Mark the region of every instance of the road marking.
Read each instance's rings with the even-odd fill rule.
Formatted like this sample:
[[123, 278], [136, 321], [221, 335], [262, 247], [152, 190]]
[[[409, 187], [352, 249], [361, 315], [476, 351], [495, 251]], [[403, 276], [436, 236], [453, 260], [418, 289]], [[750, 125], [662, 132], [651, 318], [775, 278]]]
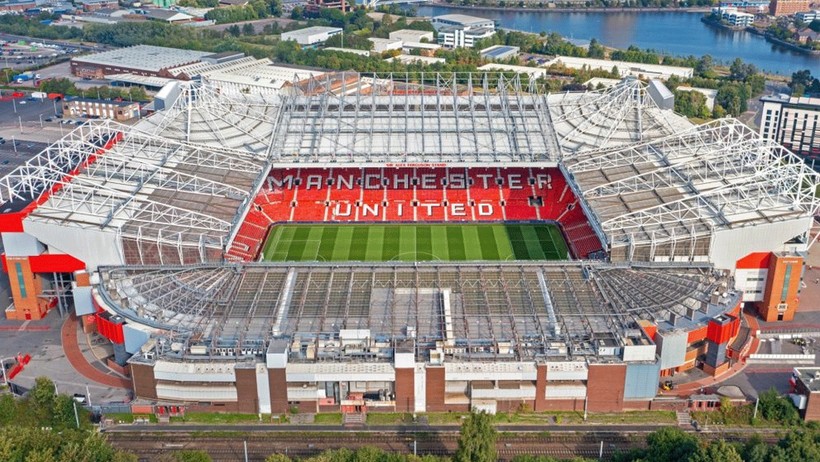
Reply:
[[30, 320], [26, 320], [20, 327], [18, 330], [18, 332], [20, 332], [24, 331], [30, 322]]

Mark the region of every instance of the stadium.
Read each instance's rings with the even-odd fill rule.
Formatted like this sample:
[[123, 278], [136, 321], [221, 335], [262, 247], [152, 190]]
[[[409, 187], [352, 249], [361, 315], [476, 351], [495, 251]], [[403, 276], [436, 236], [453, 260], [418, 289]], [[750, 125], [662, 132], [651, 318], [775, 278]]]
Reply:
[[788, 321], [796, 308], [820, 178], [794, 155], [731, 118], [695, 126], [662, 105], [658, 83], [627, 79], [605, 91], [543, 94], [518, 79], [495, 75], [370, 77], [339, 72], [300, 82], [274, 95], [201, 81], [168, 84], [157, 96], [158, 112], [131, 127], [100, 120], [81, 126], [0, 181], [0, 224], [14, 299], [6, 317], [37, 320], [53, 308], [72, 312], [114, 344], [112, 364], [130, 375], [136, 397], [175, 412], [186, 409], [274, 414], [288, 412], [415, 412], [518, 409], [612, 411], [663, 407], [656, 397], [660, 378], [694, 368], [719, 376], [749, 348], [749, 328], [742, 325], [743, 311]]

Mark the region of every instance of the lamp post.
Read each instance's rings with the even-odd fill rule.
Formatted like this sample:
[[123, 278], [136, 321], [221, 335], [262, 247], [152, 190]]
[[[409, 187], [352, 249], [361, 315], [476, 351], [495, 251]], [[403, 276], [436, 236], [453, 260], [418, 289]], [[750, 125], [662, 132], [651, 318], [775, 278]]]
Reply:
[[76, 400], [71, 400], [73, 401], [73, 405], [75, 420], [76, 426], [78, 430], [80, 427], [77, 408], [76, 404], [77, 404]]

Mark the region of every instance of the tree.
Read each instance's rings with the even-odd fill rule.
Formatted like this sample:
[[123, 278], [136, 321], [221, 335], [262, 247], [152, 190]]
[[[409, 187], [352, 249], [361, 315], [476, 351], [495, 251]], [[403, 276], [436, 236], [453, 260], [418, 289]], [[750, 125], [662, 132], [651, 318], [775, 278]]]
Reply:
[[816, 94], [820, 93], [820, 79], [813, 77], [810, 70], [806, 69], [793, 73], [789, 84], [788, 85], [792, 91], [793, 96], [802, 96], [804, 92], [811, 94]]
[[293, 460], [287, 456], [283, 454], [272, 454], [265, 459], [265, 462], [290, 462]]
[[695, 73], [702, 77], [711, 77], [713, 73], [714, 61], [712, 57], [707, 54], [700, 58], [697, 63], [695, 67]]
[[730, 78], [733, 80], [737, 80], [744, 81], [751, 76], [757, 74], [757, 68], [752, 64], [745, 64], [740, 58], [736, 58], [730, 66]]
[[603, 46], [597, 41], [594, 37], [590, 42], [587, 53], [587, 56], [591, 58], [605, 58], [605, 50]]
[[178, 462], [211, 462], [212, 458], [208, 454], [207, 452], [200, 450], [185, 450], [174, 453], [174, 459]]
[[226, 29], [226, 32], [234, 37], [239, 37], [241, 34], [241, 30], [239, 26], [235, 24], [230, 26]]
[[799, 421], [799, 415], [796, 409], [790, 401], [780, 396], [778, 392], [773, 387], [771, 389], [759, 395], [759, 407], [760, 413], [764, 419], [778, 422], [786, 424], [792, 424]]
[[462, 425], [457, 449], [453, 459], [456, 462], [493, 462], [497, 460], [496, 443], [496, 432], [492, 425], [492, 417], [487, 413], [482, 411], [477, 413], [473, 411]]
[[699, 448], [688, 460], [688, 462], [743, 462], [743, 460], [735, 447], [727, 443], [723, 440], [717, 440]]
[[686, 461], [698, 451], [698, 441], [696, 436], [688, 434], [677, 428], [667, 427], [649, 434], [647, 437], [648, 448], [644, 461], [651, 462]]
[[255, 29], [253, 25], [249, 23], [247, 23], [243, 25], [242, 30], [242, 35], [251, 36], [251, 35], [255, 35]]
[[56, 395], [54, 383], [48, 377], [39, 377], [35, 379], [35, 384], [29, 392], [30, 411], [37, 420], [45, 425], [51, 425], [51, 423]]

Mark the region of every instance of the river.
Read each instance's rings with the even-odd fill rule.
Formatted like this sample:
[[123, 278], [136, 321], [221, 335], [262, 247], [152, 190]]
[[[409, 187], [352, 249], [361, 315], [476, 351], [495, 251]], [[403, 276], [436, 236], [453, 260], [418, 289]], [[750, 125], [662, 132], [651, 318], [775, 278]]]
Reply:
[[719, 62], [728, 63], [738, 57], [768, 72], [789, 75], [797, 70], [810, 69], [814, 75], [820, 75], [820, 57], [800, 53], [768, 42], [763, 37], [744, 31], [733, 32], [709, 26], [700, 21], [704, 13], [674, 12], [584, 12], [508, 11], [430, 6], [419, 6], [417, 14], [421, 16], [432, 16], [450, 13], [459, 13], [494, 19], [504, 28], [533, 32], [556, 32], [566, 37], [587, 40], [595, 38], [608, 47], [625, 48], [631, 45], [653, 49], [666, 54], [685, 56], [709, 54]]

